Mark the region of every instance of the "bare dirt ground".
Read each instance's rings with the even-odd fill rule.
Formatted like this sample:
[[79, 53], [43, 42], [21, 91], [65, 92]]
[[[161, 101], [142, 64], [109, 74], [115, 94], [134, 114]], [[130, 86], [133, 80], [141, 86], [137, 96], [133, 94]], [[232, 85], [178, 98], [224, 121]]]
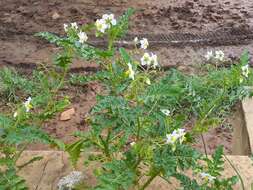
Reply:
[[[131, 0], [103, 0], [105, 1], [96, 0], [92, 1], [88, 0], [11, 0], [0, 1], [0, 45], [0, 64], [13, 63], [13, 64], [26, 63], [31, 63], [50, 62], [52, 53], [58, 49], [32, 36], [35, 32], [48, 31], [64, 35], [63, 24], [75, 21], [79, 23], [86, 23], [93, 22], [104, 13], [111, 12], [119, 16], [129, 7], [135, 8], [137, 12], [131, 20], [131, 33], [159, 33], [182, 32], [201, 32], [223, 30], [230, 27], [251, 28], [253, 24], [253, 1], [243, 0], [239, 2], [235, 0], [184, 0], [180, 1], [172, 0], [158, 0], [154, 1], [148, 0], [139, 1]], [[180, 49], [171, 47], [165, 47], [157, 50], [159, 55], [161, 64], [166, 65], [190, 65], [200, 61], [200, 57], [205, 53], [207, 49], [216, 47], [205, 47], [181, 47]], [[227, 54], [232, 53], [238, 55], [245, 49], [251, 49], [251, 45], [242, 45], [244, 46], [217, 47], [223, 49]], [[76, 62], [72, 67], [82, 67], [88, 64], [83, 62]]]
[[[36, 32], [45, 31], [53, 32], [64, 36], [63, 23], [78, 22], [79, 24], [93, 22], [103, 14], [109, 12], [113, 13], [117, 16], [121, 15], [128, 7], [132, 7], [136, 9], [136, 13], [131, 20], [131, 27], [130, 33], [162, 33], [181, 32], [204, 33], [210, 31], [226, 30], [228, 28], [237, 28], [248, 29], [253, 28], [253, 1], [245, 0], [183, 0], [179, 1], [175, 0], [145, 0], [141, 1], [131, 0], [58, 0], [1, 0], [0, 5], [0, 66], [11, 65], [34, 64], [43, 63], [50, 64], [53, 54], [59, 49], [33, 36]], [[210, 49], [221, 49], [228, 55], [238, 56], [247, 48], [252, 55], [252, 43], [250, 40], [247, 44], [243, 44], [228, 46], [200, 46], [162, 47], [152, 49], [158, 54], [160, 64], [177, 66], [184, 70], [189, 70], [192, 65], [202, 62], [203, 55]], [[72, 107], [76, 108], [76, 112], [71, 120], [65, 122], [59, 121], [58, 117], [54, 120], [47, 123], [44, 127], [48, 132], [68, 142], [73, 140], [72, 133], [78, 129], [85, 130], [83, 119], [85, 115], [89, 110], [91, 106], [95, 104], [95, 93], [100, 90], [96, 85], [90, 85], [80, 88], [71, 90]], [[229, 154], [231, 150], [230, 144], [232, 136], [231, 131], [222, 128], [218, 128], [210, 133], [211, 135], [207, 137], [207, 142], [211, 151], [219, 144], [225, 144], [226, 150]], [[78, 60], [73, 64], [73, 68], [86, 67], [95, 65], [82, 61]], [[44, 147], [39, 145], [31, 148], [39, 149]], [[197, 146], [201, 147], [201, 143]]]

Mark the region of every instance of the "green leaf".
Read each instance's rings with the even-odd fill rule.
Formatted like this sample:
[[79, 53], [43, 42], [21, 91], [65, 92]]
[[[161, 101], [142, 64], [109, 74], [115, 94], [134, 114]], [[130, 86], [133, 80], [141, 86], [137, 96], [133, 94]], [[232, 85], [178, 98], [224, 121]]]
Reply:
[[78, 160], [79, 160], [81, 152], [82, 149], [84, 144], [87, 140], [81, 139], [73, 143], [66, 146], [66, 151], [69, 153], [71, 161], [74, 166], [76, 166]]
[[99, 185], [94, 189], [98, 190], [114, 190], [118, 189], [127, 190], [131, 188], [136, 176], [136, 174], [130, 169], [131, 167], [123, 160], [113, 160], [112, 162], [106, 163], [103, 167], [104, 169], [102, 174], [98, 176], [99, 181]]
[[0, 95], [5, 98], [9, 101], [13, 101], [15, 102], [19, 100], [23, 95], [30, 94], [33, 92], [35, 87], [34, 82], [18, 74], [16, 71], [9, 68], [2, 68], [4, 69], [0, 69]]
[[174, 177], [180, 181], [182, 188], [183, 186], [185, 190], [187, 189], [188, 190], [201, 190], [202, 188], [200, 187], [195, 179], [191, 179], [187, 176], [186, 175], [177, 173], [178, 174], [174, 174], [173, 177]]
[[127, 63], [131, 63], [131, 58], [129, 54], [128, 54], [124, 48], [119, 48], [119, 51], [122, 57], [126, 64]]
[[118, 22], [116, 26], [116, 30], [112, 32], [114, 33], [114, 35], [118, 38], [122, 38], [126, 34], [128, 30], [130, 17], [134, 14], [134, 10], [133, 8], [129, 8], [118, 20]]
[[1, 172], [0, 170], [0, 189], [5, 190], [28, 190], [28, 188], [25, 183], [25, 180], [17, 175], [15, 169], [9, 169], [4, 172]]
[[248, 51], [244, 51], [244, 53], [242, 55], [240, 59], [241, 65], [243, 65], [243, 66], [248, 64], [249, 62], [249, 55]]
[[58, 54], [55, 59], [54, 64], [59, 67], [65, 69], [72, 63], [72, 57], [65, 53], [61, 54]]
[[61, 38], [56, 35], [49, 32], [40, 32], [35, 34], [36, 37], [40, 37], [44, 39], [45, 39], [51, 43], [53, 43], [59, 45], [60, 41], [61, 43]]

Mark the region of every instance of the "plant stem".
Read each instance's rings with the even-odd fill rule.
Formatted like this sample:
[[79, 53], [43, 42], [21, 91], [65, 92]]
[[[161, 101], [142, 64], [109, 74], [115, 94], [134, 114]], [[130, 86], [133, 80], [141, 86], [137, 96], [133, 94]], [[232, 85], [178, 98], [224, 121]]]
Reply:
[[203, 134], [201, 134], [201, 137], [203, 144], [206, 157], [207, 157], [207, 150], [205, 140]]
[[239, 178], [241, 183], [242, 190], [245, 190], [245, 186], [242, 178], [239, 172], [234, 165], [228, 158], [224, 153], [224, 156], [225, 158], [233, 169], [235, 171]]
[[139, 141], [140, 135], [141, 124], [140, 123], [140, 118], [138, 117], [137, 130], [137, 141]]
[[99, 137], [103, 146], [103, 150], [106, 156], [110, 159], [111, 159], [111, 156], [109, 150], [109, 142], [110, 132], [109, 134], [108, 132], [107, 137], [105, 141], [101, 135], [99, 135]]
[[20, 150], [14, 157], [14, 161], [15, 165], [18, 159], [19, 159], [21, 155], [27, 147], [29, 143], [26, 142]]
[[149, 112], [148, 113], [149, 116], [155, 108], [158, 102], [157, 100], [153, 105]]
[[69, 67], [65, 68], [62, 76], [58, 85], [54, 91], [53, 90], [54, 96], [56, 94], [61, 87], [65, 80], [68, 70], [70, 70], [67, 68]]
[[[61, 87], [65, 80], [67, 73], [69, 69], [68, 67], [66, 68], [65, 68], [63, 73], [60, 79], [60, 81], [56, 88], [52, 90], [50, 99], [49, 99], [47, 104], [44, 110], [43, 110], [45, 114], [47, 112], [51, 105], [52, 107], [54, 100], [54, 99], [56, 96]], [[43, 121], [39, 121], [41, 122], [39, 124], [41, 125]]]
[[114, 36], [113, 36], [109, 34], [108, 35], [108, 42], [109, 40], [108, 45], [108, 50], [111, 51], [113, 46], [114, 40]]
[[142, 160], [140, 156], [138, 154], [137, 162], [134, 164], [133, 169], [135, 169], [136, 171], [136, 169]]
[[144, 190], [147, 186], [148, 188], [148, 184], [149, 186], [150, 184], [154, 179], [160, 172], [161, 171], [158, 171], [156, 172], [152, 175], [150, 177], [146, 182], [139, 190]]

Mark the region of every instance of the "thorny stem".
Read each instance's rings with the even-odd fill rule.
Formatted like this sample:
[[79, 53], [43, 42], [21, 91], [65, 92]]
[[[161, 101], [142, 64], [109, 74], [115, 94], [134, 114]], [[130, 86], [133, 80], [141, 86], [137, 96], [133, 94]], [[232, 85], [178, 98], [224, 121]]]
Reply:
[[137, 131], [137, 142], [139, 140], [140, 136], [140, 128], [141, 130], [140, 118], [138, 117]]
[[18, 159], [19, 159], [21, 155], [27, 147], [29, 143], [25, 143], [24, 145], [17, 154], [16, 154], [14, 159], [14, 163], [16, 163]]
[[157, 175], [161, 172], [159, 171], [157, 171], [152, 175], [150, 177], [146, 182], [139, 190], [143, 190], [147, 187], [148, 187], [149, 184], [153, 181], [156, 176], [159, 176]]
[[109, 40], [108, 45], [108, 50], [111, 51], [112, 50], [115, 38], [115, 36], [110, 34], [108, 34], [108, 42]]
[[20, 118], [18, 117], [13, 126], [14, 130], [16, 128], [20, 120]]
[[46, 112], [52, 104], [53, 103], [53, 99], [61, 87], [64, 82], [65, 79], [68, 71], [68, 68], [65, 68], [62, 76], [59, 83], [56, 88], [52, 91], [53, 95], [52, 96], [48, 102], [47, 105], [45, 109]]
[[[213, 105], [205, 116], [201, 121], [202, 124], [205, 120], [211, 113], [216, 106], [216, 102], [220, 100], [217, 98], [214, 102], [214, 104]], [[205, 141], [203, 134], [201, 134], [201, 137], [203, 144], [206, 157], [207, 157], [207, 149]]]
[[149, 112], [148, 113], [149, 116], [155, 108], [158, 102], [157, 100], [153, 105]]
[[134, 165], [133, 168], [136, 169], [142, 160], [140, 156], [138, 156], [137, 161]]
[[203, 134], [201, 134], [201, 137], [203, 144], [206, 157], [209, 156], [207, 154], [207, 150], [205, 140]]
[[219, 97], [215, 99], [213, 105], [209, 110], [207, 114], [205, 116], [201, 121], [201, 124], [204, 123], [205, 119], [209, 116], [217, 105], [216, 103], [219, 101], [221, 101], [219, 98]]
[[54, 89], [53, 93], [56, 94], [64, 82], [68, 69], [69, 68], [65, 68], [63, 74], [59, 83], [55, 90]]
[[[137, 160], [135, 164], [134, 164], [132, 169], [133, 169], [135, 173], [138, 173], [137, 167], [138, 167], [142, 160], [140, 156], [138, 154], [137, 159]], [[141, 177], [139, 176], [134, 180], [134, 184], [137, 186], [139, 186], [139, 181]]]
[[238, 176], [240, 180], [241, 184], [242, 190], [245, 190], [245, 186], [242, 178], [239, 172], [232, 162], [228, 159], [228, 158], [224, 153], [224, 158], [225, 158], [236, 173]]
[[103, 140], [102, 136], [100, 135], [99, 137], [104, 147], [104, 152], [106, 156], [110, 159], [111, 157], [109, 150], [109, 145], [108, 147], [110, 138], [111, 132], [109, 129], [106, 139], [107, 140]]

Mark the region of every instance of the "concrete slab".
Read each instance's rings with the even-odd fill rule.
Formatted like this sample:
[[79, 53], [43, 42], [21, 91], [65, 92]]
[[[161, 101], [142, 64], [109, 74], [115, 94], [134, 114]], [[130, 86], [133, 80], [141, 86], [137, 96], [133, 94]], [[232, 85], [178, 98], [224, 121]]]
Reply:
[[[29, 189], [34, 190], [57, 190], [57, 183], [61, 177], [65, 176], [74, 170], [69, 161], [68, 160], [68, 156], [66, 153], [58, 151], [25, 151], [22, 155], [18, 163], [20, 164], [24, 163], [30, 159], [35, 156], [43, 156], [43, 159], [32, 164], [25, 168], [19, 174], [26, 179]], [[247, 190], [251, 190], [251, 184], [253, 181], [253, 167], [252, 162], [249, 157], [245, 156], [228, 156], [229, 160], [233, 163], [240, 173], [244, 181], [245, 186]], [[178, 188], [178, 182], [174, 180], [169, 184], [160, 178], [156, 178], [154, 182], [149, 186], [148, 190], [152, 190], [156, 189], [163, 190], [174, 190]], [[93, 184], [97, 183], [92, 175], [92, 170], [97, 166], [93, 166], [89, 168], [84, 168], [82, 159], [78, 165], [77, 170], [84, 172], [86, 176], [85, 181], [89, 184]], [[224, 177], [228, 177], [236, 175], [235, 172], [229, 164], [228, 162], [225, 162], [225, 166]], [[242, 189], [238, 183], [234, 188], [236, 190]]]
[[248, 98], [250, 99], [244, 99], [246, 100], [242, 101], [242, 109], [243, 111], [245, 124], [247, 136], [244, 135], [243, 137], [248, 139], [250, 148], [250, 152], [252, 155], [253, 149], [253, 98]]
[[[251, 151], [249, 140], [248, 136], [249, 138], [247, 127], [245, 120], [245, 113], [243, 107], [248, 108], [244, 106], [241, 105], [243, 104], [238, 104], [240, 105], [236, 106], [237, 109], [234, 113], [232, 119], [233, 117], [232, 125], [233, 129], [232, 148], [232, 155], [250, 155]], [[247, 111], [247, 115], [249, 114]]]

